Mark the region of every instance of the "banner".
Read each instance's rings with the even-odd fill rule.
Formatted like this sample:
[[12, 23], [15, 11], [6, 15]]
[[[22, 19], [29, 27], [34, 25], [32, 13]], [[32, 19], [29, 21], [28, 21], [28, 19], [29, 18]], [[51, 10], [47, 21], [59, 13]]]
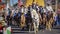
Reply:
[[26, 4], [27, 8], [29, 5], [32, 5], [33, 0], [26, 0], [25, 6]]
[[26, 0], [25, 6], [26, 5], [27, 6], [32, 5], [33, 2], [37, 3], [39, 6], [43, 6], [44, 8], [45, 4], [45, 1], [43, 0]]
[[43, 7], [45, 6], [45, 1], [43, 0], [37, 0], [37, 4], [40, 6], [44, 6]]
[[8, 28], [3, 28], [3, 32], [4, 30], [3, 34], [11, 34], [11, 27], [6, 27]]
[[6, 29], [7, 33], [7, 34], [11, 34], [11, 27], [9, 27]]

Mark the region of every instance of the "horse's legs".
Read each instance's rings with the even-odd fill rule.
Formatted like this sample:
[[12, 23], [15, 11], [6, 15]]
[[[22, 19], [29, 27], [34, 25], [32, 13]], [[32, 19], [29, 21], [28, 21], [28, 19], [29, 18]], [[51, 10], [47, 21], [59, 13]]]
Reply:
[[21, 20], [20, 25], [22, 29], [25, 25], [25, 16], [23, 15], [21, 15]]
[[48, 27], [51, 32], [51, 22], [49, 20], [49, 26]]
[[39, 20], [36, 21], [37, 25], [37, 30], [39, 27]]
[[46, 30], [50, 30], [51, 32], [51, 22], [49, 20], [46, 24]]
[[37, 24], [33, 23], [34, 29], [35, 34], [36, 34], [36, 25]]
[[37, 21], [33, 23], [34, 27], [34, 32], [36, 33], [38, 30], [39, 26], [39, 22]]
[[51, 29], [53, 24], [53, 20], [52, 17], [49, 21], [49, 27], [48, 27], [51, 32]]

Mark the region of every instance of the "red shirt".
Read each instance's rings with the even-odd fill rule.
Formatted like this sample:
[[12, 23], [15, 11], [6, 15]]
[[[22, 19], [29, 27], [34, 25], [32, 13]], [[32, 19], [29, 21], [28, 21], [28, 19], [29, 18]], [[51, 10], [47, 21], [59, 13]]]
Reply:
[[3, 27], [0, 23], [0, 30], [3, 30]]

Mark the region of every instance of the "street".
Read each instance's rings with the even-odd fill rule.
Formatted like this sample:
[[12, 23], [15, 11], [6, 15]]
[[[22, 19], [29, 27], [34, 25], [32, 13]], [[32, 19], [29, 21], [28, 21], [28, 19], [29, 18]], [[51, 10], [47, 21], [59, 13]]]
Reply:
[[[48, 31], [44, 30], [44, 32], [42, 31], [37, 32], [37, 34], [60, 34], [60, 29], [54, 29], [51, 31], [46, 30]], [[30, 32], [26, 33], [28, 32], [25, 32], [21, 33], [14, 33], [15, 34], [34, 34], [34, 32]], [[12, 33], [12, 34], [13, 34], [13, 33]]]
[[[60, 34], [60, 26], [56, 26], [58, 27], [54, 27], [51, 31], [47, 30], [41, 30], [36, 33], [39, 34]], [[21, 32], [19, 33], [11, 33], [14, 34], [34, 34], [34, 32]]]

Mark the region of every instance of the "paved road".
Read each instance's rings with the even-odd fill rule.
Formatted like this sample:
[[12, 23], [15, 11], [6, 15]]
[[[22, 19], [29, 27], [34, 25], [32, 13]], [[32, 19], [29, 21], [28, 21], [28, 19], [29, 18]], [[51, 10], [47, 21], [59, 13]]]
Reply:
[[[47, 30], [41, 30], [36, 33], [39, 34], [60, 34], [60, 26], [56, 26], [54, 27], [53, 27], [51, 31]], [[34, 34], [34, 32], [20, 32], [18, 33], [11, 33], [14, 34]]]
[[[46, 30], [42, 31], [44, 30], [40, 30], [39, 32], [36, 33], [39, 34], [60, 34], [60, 29], [52, 29], [52, 31]], [[21, 33], [14, 33], [15, 34], [34, 34], [34, 32], [23, 32]], [[12, 34], [13, 34], [13, 33], [12, 33]]]

